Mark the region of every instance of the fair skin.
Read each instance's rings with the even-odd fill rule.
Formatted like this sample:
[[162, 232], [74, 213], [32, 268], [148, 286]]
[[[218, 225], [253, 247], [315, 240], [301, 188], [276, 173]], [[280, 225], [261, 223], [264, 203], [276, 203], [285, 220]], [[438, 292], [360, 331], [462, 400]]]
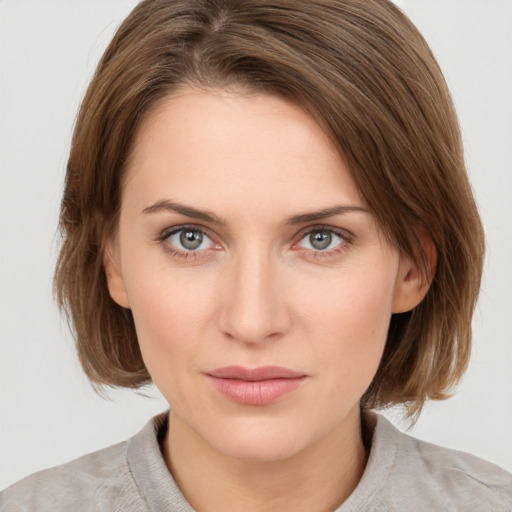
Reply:
[[[428, 288], [417, 267], [388, 244], [357, 189], [345, 163], [315, 121], [298, 106], [271, 95], [215, 90], [181, 89], [148, 114], [138, 129], [122, 186], [121, 213], [116, 237], [110, 241], [104, 261], [111, 295], [118, 304], [132, 310], [144, 362], [155, 383], [170, 404], [169, 430], [163, 447], [164, 459], [188, 501], [197, 511], [333, 510], [351, 494], [362, 474], [368, 457], [362, 441], [359, 400], [372, 380], [381, 359], [391, 314], [410, 310], [420, 302]], [[293, 372], [294, 378], [249, 383], [212, 376], [218, 368], [241, 367], [246, 371], [271, 365]], [[287, 391], [279, 391], [283, 381]]]

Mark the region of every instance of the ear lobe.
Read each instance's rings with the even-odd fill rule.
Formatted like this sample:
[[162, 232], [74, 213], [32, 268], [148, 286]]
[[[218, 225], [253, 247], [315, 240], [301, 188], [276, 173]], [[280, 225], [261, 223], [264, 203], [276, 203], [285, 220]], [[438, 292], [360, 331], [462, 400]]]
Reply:
[[107, 280], [107, 284], [111, 298], [119, 305], [125, 308], [129, 309], [130, 305], [122, 273], [117, 256], [117, 252], [113, 246], [112, 240], [106, 243], [103, 259], [103, 264]]
[[433, 281], [436, 270], [437, 262], [437, 254], [434, 243], [430, 235], [426, 230], [422, 229], [420, 233], [422, 248], [426, 258], [426, 262], [428, 267], [425, 272], [423, 268], [414, 262], [408, 257], [402, 257], [400, 263], [393, 301], [392, 313], [403, 313], [414, 309], [423, 299], [427, 293]]

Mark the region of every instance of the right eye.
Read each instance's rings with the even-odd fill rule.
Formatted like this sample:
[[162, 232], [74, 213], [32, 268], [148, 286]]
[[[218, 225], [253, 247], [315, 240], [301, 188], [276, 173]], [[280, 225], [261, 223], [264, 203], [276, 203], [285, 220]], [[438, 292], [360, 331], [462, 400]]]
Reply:
[[165, 238], [165, 239], [175, 250], [183, 252], [190, 252], [206, 250], [214, 247], [214, 243], [205, 232], [197, 228], [180, 228], [169, 233]]

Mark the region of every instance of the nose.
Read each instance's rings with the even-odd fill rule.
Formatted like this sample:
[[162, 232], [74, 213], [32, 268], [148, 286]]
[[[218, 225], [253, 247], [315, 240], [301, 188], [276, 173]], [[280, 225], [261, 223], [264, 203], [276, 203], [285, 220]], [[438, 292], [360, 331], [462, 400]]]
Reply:
[[222, 292], [221, 312], [219, 316], [219, 327], [226, 336], [246, 344], [259, 344], [282, 337], [290, 329], [291, 323], [290, 313], [287, 305], [287, 296], [279, 266], [268, 251], [260, 250], [243, 251], [231, 262], [229, 270], [224, 275], [224, 282], [221, 286]]

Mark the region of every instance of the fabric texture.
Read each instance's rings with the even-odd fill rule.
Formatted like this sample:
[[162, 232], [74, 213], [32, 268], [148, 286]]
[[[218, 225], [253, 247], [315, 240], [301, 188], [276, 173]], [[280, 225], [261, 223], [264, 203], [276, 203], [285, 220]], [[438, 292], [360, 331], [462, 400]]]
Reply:
[[[372, 431], [370, 456], [363, 477], [352, 494], [335, 512], [428, 512], [437, 511], [512, 512], [512, 475], [499, 467], [468, 454], [444, 448], [418, 440], [400, 432], [384, 416], [369, 414], [366, 420]], [[142, 430], [129, 440], [82, 457], [63, 465], [36, 473], [16, 483], [0, 493], [0, 512], [57, 512], [62, 511], [85, 512], [97, 511], [142, 512], [195, 512], [178, 487], [167, 467], [160, 450], [159, 440], [166, 433], [167, 413], [163, 413], [150, 420]]]

